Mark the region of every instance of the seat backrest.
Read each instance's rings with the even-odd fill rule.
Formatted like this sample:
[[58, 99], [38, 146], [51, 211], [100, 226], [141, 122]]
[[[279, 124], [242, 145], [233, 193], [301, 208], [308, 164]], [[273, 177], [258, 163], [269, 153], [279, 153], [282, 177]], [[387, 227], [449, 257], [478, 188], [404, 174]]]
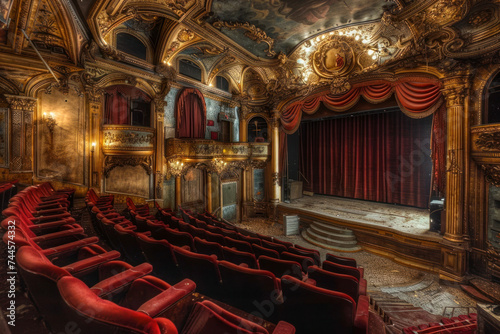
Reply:
[[301, 280], [302, 280], [303, 276], [302, 268], [300, 264], [294, 261], [284, 260], [274, 258], [262, 255], [258, 258], [259, 268], [262, 270], [267, 270], [273, 273], [276, 277], [280, 278], [285, 275], [289, 275]]
[[296, 327], [297, 333], [327, 333], [352, 334], [356, 307], [355, 301], [346, 294], [317, 287], [299, 280], [290, 276], [284, 276], [281, 280], [284, 302], [283, 306], [282, 319], [290, 323]]
[[253, 253], [253, 250], [250, 243], [243, 241], [237, 240], [230, 237], [225, 237], [225, 245], [228, 247], [235, 248], [240, 251], [245, 252]]
[[194, 243], [196, 251], [201, 254], [210, 255], [216, 255], [218, 260], [222, 260], [223, 258], [222, 246], [219, 243], [207, 241], [207, 240], [199, 238], [200, 237], [195, 237], [194, 239]]
[[261, 239], [257, 238], [258, 237], [253, 237], [241, 234], [238, 235], [240, 240], [245, 241], [251, 244], [254, 244], [261, 245]]
[[319, 252], [311, 251], [294, 247], [289, 247], [288, 250], [288, 252], [295, 254], [309, 257], [313, 259], [315, 264], [315, 265], [319, 266], [321, 265], [321, 261]]
[[357, 263], [355, 259], [347, 257], [344, 257], [328, 253], [326, 255], [326, 261], [327, 261], [352, 267], [357, 268]]
[[280, 254], [280, 258], [286, 260], [295, 261], [301, 264], [303, 272], [307, 272], [308, 267], [314, 265], [314, 261], [311, 257], [299, 255], [287, 252], [283, 252]]
[[275, 250], [260, 246], [261, 245], [256, 244], [252, 244], [253, 252], [257, 258], [264, 255], [265, 256], [271, 257], [274, 258], [279, 259], [280, 257], [279, 253]]
[[223, 246], [225, 247], [222, 247], [224, 258], [227, 261], [237, 265], [244, 264], [246, 264], [249, 268], [258, 269], [258, 264], [254, 254], [248, 252], [244, 252], [240, 251], [227, 247]]
[[95, 294], [82, 282], [76, 278], [72, 277], [66, 277], [58, 282], [59, 292], [65, 303], [65, 307], [59, 316], [66, 322], [73, 321], [82, 333], [139, 333], [143, 334], [164, 333], [177, 333], [177, 329], [173, 323], [166, 319], [162, 319], [161, 331], [158, 321], [143, 313], [120, 306], [114, 303], [100, 298]]
[[203, 294], [216, 298], [220, 291], [221, 287], [221, 279], [218, 267], [217, 260], [208, 255], [194, 253], [173, 245], [172, 250], [180, 270], [185, 275], [183, 276], [192, 279], [196, 284], [197, 291]]
[[291, 247], [294, 247], [294, 244], [290, 242], [285, 241], [275, 238], [273, 238], [273, 242], [279, 244], [284, 245], [287, 249]]
[[238, 233], [236, 231], [223, 228], [222, 229], [222, 234], [227, 237], [229, 237], [234, 239], [238, 239]]
[[[233, 306], [240, 308], [249, 313], [263, 311], [258, 309], [258, 305], [265, 301], [266, 302], [270, 301], [275, 304], [279, 303], [276, 299], [280, 292], [279, 282], [273, 273], [269, 271], [242, 267], [226, 261], [219, 261], [219, 270], [221, 275], [224, 294], [226, 302]], [[262, 314], [265, 317], [274, 316], [277, 314]]]
[[156, 240], [143, 234], [138, 234], [138, 241], [146, 259], [153, 267], [154, 273], [172, 284], [178, 282], [181, 276], [174, 256], [172, 250], [172, 246], [165, 240]]
[[358, 300], [359, 292], [359, 281], [355, 277], [348, 275], [334, 273], [320, 268], [316, 266], [312, 266], [308, 268], [308, 277], [316, 281], [316, 286], [327, 289], [345, 293], [356, 301]]
[[190, 233], [186, 232], [177, 231], [169, 228], [165, 228], [165, 233], [166, 231], [165, 237], [168, 242], [173, 245], [181, 247], [184, 246], [188, 246], [192, 249], [194, 249], [194, 245], [193, 238]]
[[268, 334], [268, 331], [264, 328], [246, 319], [231, 313], [219, 306], [208, 300], [204, 300], [204, 301], [196, 303], [183, 329], [183, 333], [188, 334], [211, 334], [215, 333], [234, 334]]
[[137, 233], [129, 227], [126, 228], [119, 224], [116, 224], [114, 227], [117, 232], [117, 235], [122, 245], [122, 249], [125, 254], [124, 254], [131, 263], [135, 265], [145, 262], [145, 259], [141, 248], [137, 239]]
[[262, 239], [261, 242], [263, 247], [264, 247], [275, 250], [276, 251], [279, 253], [285, 252], [287, 251], [287, 247], [281, 244], [276, 243], [267, 241], [267, 240]]
[[359, 281], [361, 277], [360, 271], [357, 268], [349, 266], [339, 264], [328, 261], [324, 261], [322, 265], [322, 269], [332, 272], [342, 274], [349, 275], [354, 277]]
[[205, 230], [205, 238], [207, 241], [216, 242], [220, 244], [221, 246], [224, 245], [225, 245], [225, 239], [223, 235], [215, 233], [213, 233], [207, 230], [206, 232]]

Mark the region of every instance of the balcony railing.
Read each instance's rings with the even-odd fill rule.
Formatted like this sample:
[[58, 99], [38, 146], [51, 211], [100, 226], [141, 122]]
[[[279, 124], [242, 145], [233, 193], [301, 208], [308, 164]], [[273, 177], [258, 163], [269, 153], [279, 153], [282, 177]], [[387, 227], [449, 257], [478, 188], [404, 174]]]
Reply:
[[155, 136], [155, 128], [124, 125], [103, 125], [103, 149], [104, 153], [114, 153], [135, 151], [139, 151], [142, 153], [152, 154], [154, 150]]
[[166, 150], [165, 154], [167, 159], [180, 159], [194, 161], [201, 161], [213, 159], [214, 157], [222, 158], [227, 161], [231, 161], [251, 159], [256, 160], [266, 160], [270, 154], [270, 143], [228, 143], [211, 140], [199, 139], [183, 139], [171, 138], [166, 140]]

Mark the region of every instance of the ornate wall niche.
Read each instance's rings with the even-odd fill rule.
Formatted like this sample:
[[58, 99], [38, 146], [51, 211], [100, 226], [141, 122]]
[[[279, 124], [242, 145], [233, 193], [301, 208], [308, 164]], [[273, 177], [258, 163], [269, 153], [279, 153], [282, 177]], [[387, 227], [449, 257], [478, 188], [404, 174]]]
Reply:
[[151, 194], [153, 177], [152, 166], [152, 156], [148, 156], [114, 155], [107, 155], [104, 159], [104, 186], [105, 192], [136, 196], [145, 198], [149, 198]]

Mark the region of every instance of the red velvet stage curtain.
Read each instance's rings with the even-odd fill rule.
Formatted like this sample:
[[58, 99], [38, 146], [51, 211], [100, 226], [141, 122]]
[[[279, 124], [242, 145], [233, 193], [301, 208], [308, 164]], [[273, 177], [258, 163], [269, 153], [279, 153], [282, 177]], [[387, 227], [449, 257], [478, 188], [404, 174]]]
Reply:
[[285, 132], [290, 133], [295, 132], [301, 122], [302, 112], [310, 114], [315, 113], [322, 103], [327, 108], [339, 112], [346, 111], [354, 106], [362, 95], [366, 101], [373, 103], [379, 103], [385, 101], [394, 93], [401, 109], [404, 113], [414, 118], [420, 118], [425, 117], [434, 112], [442, 103], [441, 87], [439, 82], [430, 81], [416, 82], [402, 80], [395, 82], [388, 82], [379, 80], [356, 85], [346, 93], [341, 95], [332, 95], [327, 92], [321, 92], [308, 97], [304, 100], [298, 101], [291, 104], [282, 112], [281, 121], [282, 126]]
[[205, 138], [206, 120], [206, 105], [203, 96], [200, 91], [194, 88], [185, 88], [180, 93], [177, 99], [176, 108], [176, 120], [177, 124], [176, 129], [176, 138]]
[[432, 128], [432, 150], [433, 172], [432, 178], [433, 180], [432, 184], [433, 190], [437, 192], [441, 196], [445, 195], [446, 181], [446, 130], [446, 106], [443, 104], [434, 114]]
[[430, 186], [431, 160], [429, 156], [431, 117], [420, 119], [412, 119], [399, 112], [390, 112], [302, 123], [300, 133], [300, 170], [309, 182], [304, 184], [305, 189], [316, 193], [420, 207], [428, 207]]
[[281, 130], [280, 134], [279, 151], [280, 166], [279, 170], [280, 172], [280, 176], [282, 176], [287, 173], [288, 159], [288, 151], [287, 138], [287, 134]]
[[130, 104], [132, 99], [141, 99], [148, 103], [152, 99], [144, 92], [136, 87], [124, 85], [117, 85], [106, 88], [105, 93], [106, 97], [105, 102], [105, 124], [130, 124]]

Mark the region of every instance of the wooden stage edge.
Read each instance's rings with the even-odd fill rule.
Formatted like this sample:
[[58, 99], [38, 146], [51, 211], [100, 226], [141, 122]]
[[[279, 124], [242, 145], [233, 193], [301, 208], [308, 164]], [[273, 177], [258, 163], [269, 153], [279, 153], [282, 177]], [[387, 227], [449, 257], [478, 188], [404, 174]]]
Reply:
[[[307, 227], [313, 222], [318, 222], [347, 228], [353, 231], [360, 246], [365, 250], [375, 254], [389, 258], [398, 263], [421, 270], [438, 273], [441, 279], [449, 281], [459, 282], [463, 280], [463, 273], [461, 267], [447, 260], [450, 255], [462, 259], [465, 249], [447, 243], [441, 236], [415, 235], [405, 232], [398, 231], [392, 228], [357, 221], [353, 221], [303, 209], [291, 207], [279, 204], [277, 208], [279, 222], [283, 224], [283, 215], [299, 215], [301, 229]], [[314, 244], [324, 248], [324, 245]]]

